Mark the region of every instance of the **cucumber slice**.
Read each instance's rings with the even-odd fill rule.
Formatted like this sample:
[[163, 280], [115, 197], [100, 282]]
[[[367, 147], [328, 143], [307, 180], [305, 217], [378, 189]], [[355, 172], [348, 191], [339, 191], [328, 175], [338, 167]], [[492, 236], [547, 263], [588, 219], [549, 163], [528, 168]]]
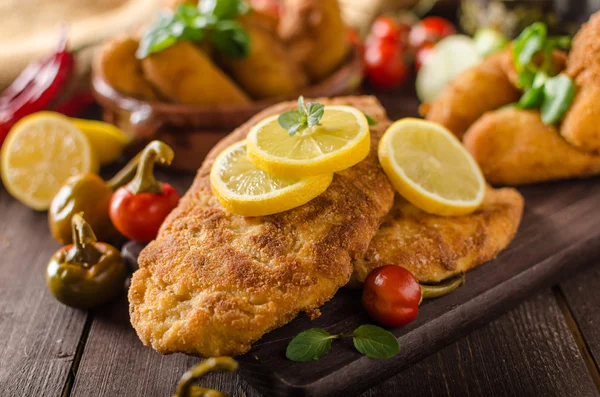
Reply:
[[432, 102], [447, 84], [463, 71], [479, 63], [482, 59], [477, 50], [474, 40], [467, 36], [463, 35], [453, 35], [445, 38], [434, 46], [431, 56], [427, 57], [418, 74], [416, 81], [416, 89], [417, 95], [422, 102]]

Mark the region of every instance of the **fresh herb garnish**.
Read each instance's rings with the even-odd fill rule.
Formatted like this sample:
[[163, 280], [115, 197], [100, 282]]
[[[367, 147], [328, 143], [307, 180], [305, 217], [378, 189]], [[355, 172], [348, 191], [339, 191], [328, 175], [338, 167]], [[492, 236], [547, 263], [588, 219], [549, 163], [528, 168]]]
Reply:
[[140, 60], [149, 55], [162, 51], [180, 41], [184, 40], [197, 42], [206, 40], [212, 44], [221, 52], [228, 56], [240, 58], [249, 55], [250, 41], [247, 31], [234, 19], [250, 10], [248, 6], [243, 0], [203, 0], [197, 7], [190, 4], [182, 4], [173, 12], [162, 12], [152, 26], [144, 32], [136, 55]]
[[369, 126], [373, 126], [377, 124], [377, 121], [367, 114], [365, 113], [363, 113], [365, 116], [367, 120]]
[[286, 351], [286, 358], [294, 361], [305, 362], [319, 359], [324, 355], [329, 352], [333, 339], [339, 336], [333, 335], [322, 329], [314, 328], [302, 332], [295, 337], [288, 345]]
[[316, 102], [310, 102], [305, 104], [303, 96], [298, 97], [298, 109], [286, 111], [278, 117], [278, 122], [281, 127], [287, 130], [290, 136], [307, 128], [315, 127], [320, 121], [324, 113], [324, 105]]
[[518, 85], [525, 92], [517, 104], [518, 108], [524, 109], [539, 108], [544, 123], [550, 125], [559, 122], [571, 105], [574, 94], [574, 85], [570, 77], [562, 74], [556, 76], [552, 59], [553, 51], [557, 49], [567, 49], [570, 45], [571, 39], [567, 37], [548, 37], [547, 27], [544, 23], [536, 22], [525, 29], [514, 42], [513, 49], [514, 64], [518, 74]]
[[286, 358], [294, 361], [305, 362], [319, 359], [327, 353], [331, 349], [332, 340], [352, 337], [355, 348], [361, 353], [371, 358], [376, 358], [383, 359], [392, 357], [399, 352], [399, 345], [397, 340], [392, 333], [382, 328], [372, 325], [362, 325], [354, 330], [353, 334], [342, 334], [332, 335], [323, 329], [315, 328], [302, 332], [292, 339], [288, 345], [286, 351]]

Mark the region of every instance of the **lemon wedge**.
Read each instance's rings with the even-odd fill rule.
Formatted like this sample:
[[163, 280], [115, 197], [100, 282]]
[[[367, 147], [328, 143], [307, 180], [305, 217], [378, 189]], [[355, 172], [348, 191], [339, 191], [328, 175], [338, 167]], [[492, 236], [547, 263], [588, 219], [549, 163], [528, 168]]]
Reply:
[[245, 216], [263, 216], [286, 211], [304, 204], [323, 193], [331, 183], [333, 177], [332, 173], [306, 178], [295, 178], [274, 176], [256, 167], [249, 159], [247, 155], [246, 142], [242, 141], [231, 146], [222, 152], [215, 160], [210, 175], [213, 192], [223, 207], [230, 212]]
[[115, 161], [123, 152], [129, 141], [127, 135], [114, 125], [100, 121], [71, 118], [70, 120], [78, 129], [84, 133], [90, 142], [98, 160], [101, 165], [106, 165]]
[[356, 164], [362, 160], [368, 155], [370, 148], [370, 133], [367, 119], [361, 111], [349, 106], [325, 106], [324, 114], [318, 125], [306, 129], [291, 135], [278, 123], [278, 116], [269, 117], [255, 125], [248, 134], [247, 145], [248, 154], [252, 162], [261, 169], [271, 174], [297, 178], [331, 173], [343, 170]]
[[54, 196], [69, 177], [80, 173], [97, 172], [98, 164], [91, 146], [86, 136], [71, 123], [68, 118], [57, 113], [51, 112], [38, 112], [22, 119], [11, 129], [2, 147], [1, 155], [1, 175], [4, 185], [8, 192], [24, 204], [36, 210], [47, 210]]
[[482, 173], [476, 162], [453, 134], [439, 124], [414, 118], [406, 118], [396, 122], [389, 127], [380, 141], [378, 151], [380, 163], [395, 189], [406, 199], [418, 208], [430, 213], [447, 216], [455, 216], [471, 213], [479, 207], [484, 199], [485, 181]]

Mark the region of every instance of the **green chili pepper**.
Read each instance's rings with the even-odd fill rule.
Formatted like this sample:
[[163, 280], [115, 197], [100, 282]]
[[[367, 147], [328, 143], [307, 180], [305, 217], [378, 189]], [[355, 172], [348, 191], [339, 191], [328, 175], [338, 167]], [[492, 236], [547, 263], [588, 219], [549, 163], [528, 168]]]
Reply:
[[462, 285], [466, 282], [465, 275], [460, 276], [449, 280], [443, 283], [432, 285], [420, 284], [421, 288], [421, 300], [426, 299], [431, 299], [440, 297], [452, 292]]
[[81, 212], [85, 213], [86, 219], [101, 240], [105, 241], [109, 240], [118, 234], [109, 217], [109, 204], [113, 191], [129, 182], [135, 175], [140, 156], [137, 155], [118, 173], [106, 183], [98, 174], [91, 173], [76, 175], [68, 179], [53, 199], [48, 214], [48, 222], [50, 230], [54, 238], [63, 245], [72, 243], [71, 222], [73, 216]]
[[181, 378], [176, 390], [174, 397], [231, 397], [227, 394], [216, 390], [193, 385], [194, 382], [205, 374], [216, 371], [228, 371], [232, 372], [238, 370], [238, 363], [230, 357], [217, 357], [215, 358], [210, 358], [197, 364], [184, 374]]
[[74, 244], [63, 247], [53, 255], [47, 267], [46, 278], [48, 288], [55, 298], [64, 304], [72, 307], [84, 309], [96, 307], [113, 299], [123, 291], [126, 275], [126, 268], [118, 249], [108, 244], [98, 242], [92, 229], [83, 217], [83, 213], [72, 216], [72, 237]]
[[575, 92], [575, 88], [572, 79], [564, 74], [560, 74], [546, 81], [544, 88], [544, 100], [541, 106], [541, 113], [542, 121], [547, 125], [551, 125], [560, 121], [568, 110], [573, 100]]

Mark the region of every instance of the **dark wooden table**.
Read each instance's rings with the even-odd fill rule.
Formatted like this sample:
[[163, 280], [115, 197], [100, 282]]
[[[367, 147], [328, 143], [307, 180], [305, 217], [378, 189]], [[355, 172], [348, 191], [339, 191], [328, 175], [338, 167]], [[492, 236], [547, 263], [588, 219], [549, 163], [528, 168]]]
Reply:
[[[124, 397], [128, 396], [161, 397], [171, 396], [180, 375], [199, 359], [182, 355], [162, 356], [141, 344], [130, 325], [125, 297], [102, 309], [88, 312], [68, 308], [56, 302], [46, 289], [44, 277], [46, 261], [59, 246], [49, 235], [46, 214], [33, 212], [11, 198], [4, 189], [0, 189], [0, 396]], [[368, 391], [361, 396], [542, 396], [600, 396], [600, 265], [585, 270], [551, 288], [543, 290], [496, 320]], [[204, 384], [227, 392], [236, 397], [260, 397], [258, 393], [236, 374], [213, 374], [205, 379]], [[381, 98], [391, 117], [395, 118], [416, 113], [416, 101], [392, 93]], [[164, 175], [182, 191], [191, 183], [192, 175]]]

